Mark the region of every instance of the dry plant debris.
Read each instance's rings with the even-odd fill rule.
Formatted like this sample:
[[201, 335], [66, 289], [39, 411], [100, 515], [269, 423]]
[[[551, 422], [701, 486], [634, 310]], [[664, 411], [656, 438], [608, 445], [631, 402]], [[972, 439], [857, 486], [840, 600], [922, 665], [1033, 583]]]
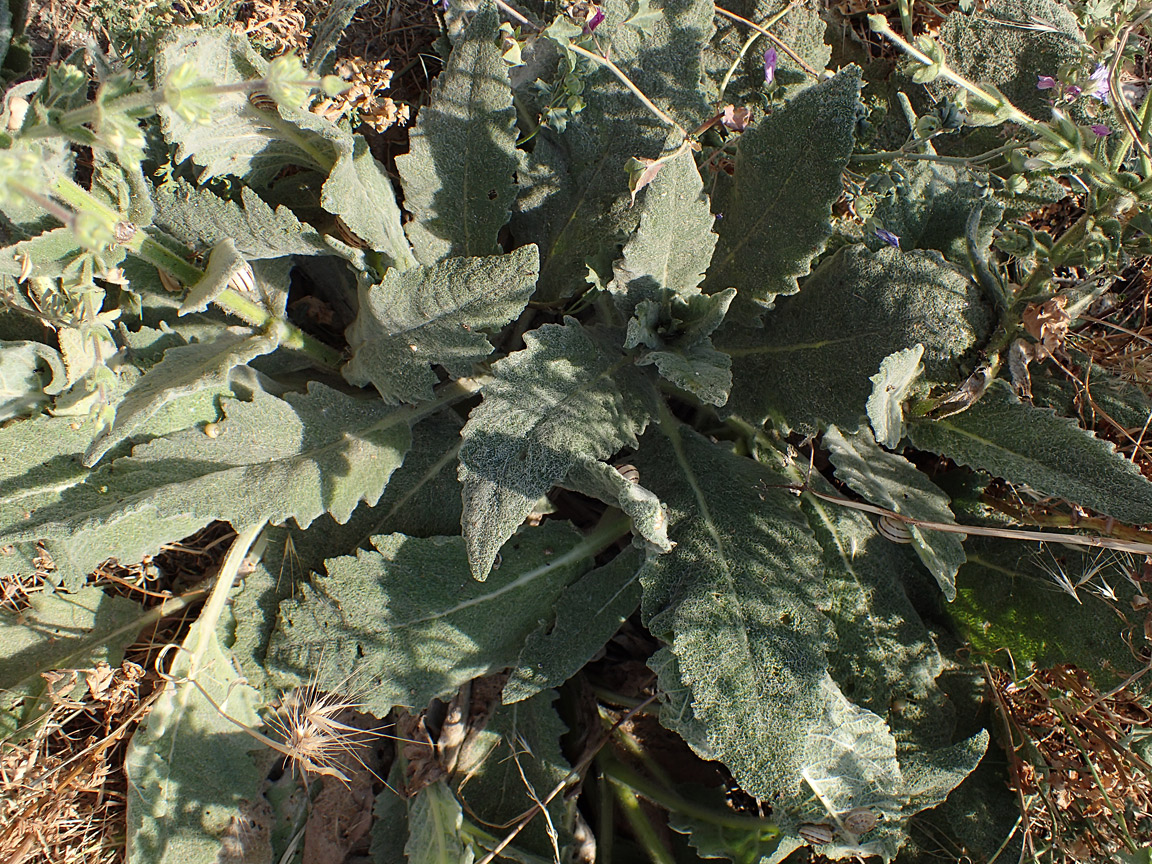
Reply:
[[1152, 766], [1139, 755], [1134, 744], [1152, 734], [1152, 712], [1128, 688], [1101, 695], [1085, 672], [1067, 664], [1038, 672], [1018, 683], [1002, 670], [987, 671], [1001, 717], [1010, 737], [1010, 776], [1027, 818], [1025, 843], [1035, 850], [1051, 846], [1071, 861], [1110, 861], [1129, 841], [1146, 843], [1152, 836]]

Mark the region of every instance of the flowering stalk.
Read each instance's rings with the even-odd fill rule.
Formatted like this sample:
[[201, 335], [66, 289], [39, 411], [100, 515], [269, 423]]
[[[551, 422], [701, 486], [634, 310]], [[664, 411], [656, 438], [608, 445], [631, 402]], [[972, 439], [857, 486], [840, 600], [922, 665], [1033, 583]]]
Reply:
[[1068, 153], [1074, 164], [1081, 166], [1112, 188], [1128, 188], [1112, 168], [1098, 160], [1079, 143], [1070, 136], [1048, 124], [1034, 120], [1014, 105], [1000, 93], [993, 94], [973, 83], [949, 68], [946, 64], [939, 63], [912, 45], [893, 31], [885, 18], [880, 15], [869, 15], [869, 22], [873, 31], [883, 35], [911, 57], [926, 67], [937, 68], [939, 75], [973, 96], [1005, 120], [1016, 123], [1060, 150]]

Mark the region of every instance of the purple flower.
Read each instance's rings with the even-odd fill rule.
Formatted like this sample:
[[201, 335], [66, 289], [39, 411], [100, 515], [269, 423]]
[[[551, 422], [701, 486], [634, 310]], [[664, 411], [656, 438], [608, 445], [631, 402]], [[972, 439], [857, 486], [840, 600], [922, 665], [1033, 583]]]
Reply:
[[591, 18], [586, 21], [583, 29], [585, 35], [592, 33], [605, 19], [605, 15], [601, 7], [596, 6], [595, 11]]
[[766, 84], [771, 84], [774, 80], [777, 63], [777, 50], [773, 47], [769, 47], [764, 53], [764, 72]]
[[900, 238], [896, 235], [882, 228], [877, 228], [875, 231], [875, 235], [882, 240], [892, 246], [898, 249], [900, 248]]
[[1056, 79], [1051, 76], [1037, 75], [1038, 79], [1036, 87], [1041, 90], [1046, 90], [1055, 88], [1057, 85]]
[[1081, 88], [1075, 85], [1070, 85], [1063, 90], [1064, 94], [1069, 101], [1075, 100], [1083, 92]]
[[1109, 136], [1111, 133], [1111, 129], [1107, 126], [1103, 124], [1094, 124], [1090, 126], [1091, 130], [1096, 136], [1101, 138]]
[[1109, 71], [1107, 67], [1102, 63], [1098, 63], [1089, 77], [1089, 83], [1084, 92], [1088, 95], [1106, 104], [1109, 102], [1109, 87], [1108, 83]]

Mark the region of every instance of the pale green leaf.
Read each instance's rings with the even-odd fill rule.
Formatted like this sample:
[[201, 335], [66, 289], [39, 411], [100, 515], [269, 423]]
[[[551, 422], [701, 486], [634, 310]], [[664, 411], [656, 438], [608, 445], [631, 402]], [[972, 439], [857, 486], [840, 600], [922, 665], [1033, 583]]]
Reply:
[[[990, 200], [989, 188], [968, 177], [967, 173], [950, 166], [917, 161], [909, 167], [907, 181], [877, 205], [874, 216], [886, 229], [899, 237], [903, 250], [920, 249], [939, 251], [950, 261], [962, 267], [970, 266], [966, 238], [968, 218], [974, 209], [982, 208], [976, 236], [978, 253], [986, 254], [1003, 213], [1003, 206]], [[873, 249], [879, 249], [885, 241], [871, 234], [866, 240]]]
[[39, 413], [50, 401], [49, 395], [61, 392], [67, 386], [67, 375], [63, 360], [57, 350], [48, 345], [34, 341], [20, 341], [16, 342], [0, 341], [0, 422], [23, 416]]
[[[172, 679], [133, 735], [124, 763], [128, 779], [127, 854], [128, 864], [215, 864], [225, 838], [245, 841], [237, 823], [244, 818], [244, 803], [257, 800], [264, 776], [251, 752], [262, 746], [236, 724], [259, 728], [258, 693], [239, 676], [228, 653], [221, 648], [214, 631], [214, 621], [193, 624], [180, 651], [174, 653], [168, 674]], [[191, 674], [216, 704], [215, 706], [187, 679]]]
[[376, 797], [373, 809], [370, 852], [372, 864], [409, 864], [403, 850], [409, 835], [408, 812], [408, 801], [395, 790], [402, 788], [404, 776], [400, 760], [396, 760], [385, 786]]
[[458, 450], [461, 443], [460, 434], [463, 421], [452, 412], [442, 412], [421, 422], [413, 428], [411, 449], [405, 457], [403, 466], [392, 476], [384, 494], [374, 509], [375, 516], [362, 538], [384, 533], [402, 533], [412, 536], [424, 537], [457, 533], [461, 522], [461, 486], [457, 478]]
[[668, 827], [679, 833], [689, 835], [689, 842], [701, 859], [727, 859], [737, 864], [758, 864], [772, 853], [778, 843], [779, 833], [770, 817], [754, 822], [749, 814], [747, 826], [732, 824], [734, 820], [726, 819], [723, 823], [707, 813], [730, 815], [731, 801], [722, 789], [695, 786], [681, 783], [677, 788], [678, 794], [705, 812], [701, 815], [675, 810], [669, 812]]
[[418, 402], [431, 399], [438, 379], [430, 365], [439, 364], [455, 377], [472, 374], [473, 364], [487, 357], [493, 349], [484, 332], [497, 330], [520, 315], [534, 288], [539, 264], [536, 246], [524, 246], [507, 255], [478, 258], [455, 257], [429, 266], [421, 266], [402, 272], [390, 268], [380, 284], [360, 287], [360, 312], [346, 333], [353, 355], [343, 371], [346, 379], [359, 386], [372, 382], [386, 402]]
[[671, 551], [672, 546], [667, 535], [667, 514], [659, 499], [639, 482], [633, 482], [613, 467], [596, 459], [579, 458], [558, 485], [597, 499], [620, 509], [632, 520], [633, 531], [661, 552]]
[[728, 407], [751, 422], [761, 422], [770, 416], [784, 428], [810, 433], [829, 423], [853, 429], [865, 414], [871, 387], [870, 376], [890, 353], [923, 343], [925, 374], [929, 381], [962, 381], [956, 360], [991, 331], [991, 314], [971, 278], [933, 252], [902, 252], [889, 248], [873, 254], [859, 247], [846, 247], [824, 262], [807, 281], [800, 295], [782, 300], [758, 330], [727, 325], [715, 339], [716, 347], [733, 357], [733, 392]]
[[722, 406], [727, 402], [732, 383], [731, 359], [728, 355], [713, 349], [710, 344], [699, 344], [682, 351], [672, 350], [648, 352], [636, 362], [641, 366], [654, 363], [663, 378], [705, 403], [716, 406]]
[[240, 526], [264, 520], [277, 524], [293, 518], [304, 527], [326, 511], [339, 521], [346, 521], [360, 501], [377, 502], [392, 472], [399, 466], [410, 441], [409, 418], [376, 401], [360, 400], [313, 382], [307, 394], [287, 394], [283, 400], [258, 390], [251, 401], [228, 400], [215, 439], [196, 427], [137, 446], [132, 455], [84, 477], [65, 471], [66, 489], [58, 490], [28, 516], [18, 508], [4, 508], [3, 543], [42, 539], [60, 570], [85, 573], [110, 556], [127, 562], [156, 551], [162, 543], [186, 536], [218, 519]]
[[508, 221], [516, 191], [513, 178], [519, 163], [516, 147], [515, 112], [506, 64], [501, 54], [499, 36], [500, 19], [494, 4], [486, 4], [475, 17], [461, 40], [457, 41], [433, 88], [430, 103], [421, 107], [411, 136], [409, 153], [395, 159], [403, 183], [405, 206], [414, 216], [405, 228], [417, 259], [427, 266], [450, 256], [480, 256], [498, 254], [497, 233]]
[[[555, 691], [547, 690], [525, 700], [495, 707], [482, 731], [469, 734], [459, 752], [453, 786], [460, 801], [474, 820], [483, 825], [499, 825], [513, 822], [549, 794], [572, 770], [561, 749], [561, 738], [569, 732], [553, 705], [557, 697]], [[555, 849], [548, 836], [550, 827], [556, 834], [557, 845], [562, 849], [570, 846], [572, 838], [566, 823], [567, 804], [562, 796], [556, 796], [547, 807], [546, 815], [538, 815], [514, 841], [514, 848], [536, 856], [542, 861], [554, 860]]]
[[315, 676], [322, 686], [337, 686], [351, 677], [372, 682], [365, 699], [368, 709], [382, 717], [394, 706], [424, 707], [431, 699], [447, 697], [468, 680], [516, 663], [527, 638], [555, 614], [556, 602], [566, 587], [584, 573], [592, 553], [566, 523], [552, 522], [520, 533], [503, 551], [500, 565], [484, 583], [471, 579], [463, 541], [460, 537], [411, 538], [396, 534], [372, 538], [376, 550], [326, 561], [326, 575], [318, 575], [291, 600], [284, 602], [268, 654], [269, 666], [289, 675]]
[[463, 820], [462, 807], [443, 780], [424, 787], [408, 805], [409, 838], [404, 850], [408, 864], [472, 864], [475, 858], [474, 850], [461, 834]]
[[[535, 242], [541, 250], [541, 276], [538, 297], [546, 302], [566, 297], [585, 289], [586, 263], [607, 254], [610, 262], [617, 257], [616, 247], [636, 229], [640, 214], [631, 207], [626, 164], [630, 158], [657, 158], [669, 140], [682, 141], [636, 100], [635, 96], [606, 68], [589, 63], [589, 73], [583, 80], [584, 111], [575, 115], [563, 135], [545, 126], [537, 134], [533, 151], [520, 178], [522, 190], [512, 221], [513, 235], [523, 242]], [[702, 85], [701, 51], [712, 30], [713, 7], [710, 0], [686, 0], [665, 6], [650, 38], [623, 23], [634, 11], [628, 0], [610, 0], [602, 5], [607, 18], [596, 30], [596, 38], [611, 48], [611, 60], [656, 105], [689, 130], [712, 112]]]
[[248, 261], [292, 255], [318, 255], [331, 254], [331, 249], [314, 229], [300, 222], [288, 207], [282, 205], [273, 209], [247, 186], [241, 187], [240, 196], [243, 206], [234, 201], [220, 198], [207, 187], [196, 187], [181, 178], [156, 188], [152, 193], [156, 211], [153, 223], [190, 248], [197, 250], [211, 248], [226, 238], [232, 238], [240, 255]]
[[62, 669], [88, 669], [103, 661], [114, 667], [119, 665], [125, 648], [135, 641], [140, 631], [147, 623], [138, 604], [125, 598], [108, 595], [99, 587], [87, 586], [72, 594], [44, 592], [30, 595], [28, 608], [15, 612], [8, 609], [0, 610], [0, 643], [3, 655], [0, 659], [0, 741], [11, 736], [34, 721], [46, 707], [46, 683], [41, 673]]
[[742, 134], [736, 153], [734, 176], [723, 181], [712, 201], [713, 211], [722, 216], [715, 225], [719, 238], [705, 284], [711, 292], [734, 286], [742, 298], [769, 307], [776, 296], [796, 293], [798, 277], [805, 275], [831, 235], [831, 206], [842, 194], [840, 175], [852, 151], [861, 71], [852, 66], [829, 80], [805, 90], [783, 107]]
[[[61, 275], [68, 266], [86, 253], [77, 240], [75, 232], [70, 227], [59, 227], [41, 233], [33, 237], [0, 249], [0, 274], [15, 277], [20, 275], [25, 255], [33, 264], [31, 278], [53, 277]], [[12, 301], [19, 302], [16, 296]]]
[[472, 413], [464, 429], [459, 476], [464, 485], [464, 512], [462, 526], [474, 575], [485, 578], [501, 546], [528, 515], [536, 501], [564, 477], [580, 458], [606, 459], [624, 446], [633, 446], [649, 420], [654, 393], [641, 374], [613, 345], [612, 334], [584, 327], [569, 317], [563, 325], [545, 325], [525, 335], [525, 348], [492, 365], [493, 381], [483, 388], [484, 400]]
[[[833, 425], [826, 430], [822, 441], [829, 449], [837, 477], [869, 502], [908, 517], [932, 522], [954, 524], [949, 497], [903, 456], [883, 450], [875, 441], [867, 429], [845, 435]], [[956, 572], [965, 560], [962, 535], [931, 530], [909, 523], [904, 525], [912, 537], [912, 545], [920, 559], [936, 579], [947, 600], [954, 600]]]
[[895, 449], [905, 434], [903, 406], [917, 380], [924, 370], [921, 360], [925, 347], [919, 343], [913, 347], [894, 352], [883, 359], [880, 365], [880, 371], [869, 379], [872, 383], [872, 392], [866, 403], [866, 410], [878, 443], [890, 449]]
[[532, 633], [527, 639], [503, 692], [503, 702], [508, 703], [519, 702], [552, 687], [561, 686], [597, 654], [638, 606], [640, 599], [640, 587], [636, 576], [643, 559], [638, 549], [629, 548], [617, 555], [611, 562], [588, 573], [566, 589], [557, 601], [555, 619]]
[[278, 343], [274, 337], [255, 334], [241, 328], [228, 328], [214, 342], [196, 343], [169, 349], [162, 360], [146, 372], [126, 394], [117, 406], [113, 424], [101, 432], [86, 451], [83, 462], [88, 467], [93, 466], [114, 446], [132, 435], [165, 405], [177, 399], [205, 390], [218, 390], [226, 387], [232, 369], [276, 349]]
[[915, 447], [944, 455], [959, 463], [982, 470], [1013, 483], [1024, 484], [1043, 494], [1058, 497], [1131, 524], [1152, 523], [1152, 483], [1143, 477], [1134, 464], [1116, 452], [1114, 446], [1078, 427], [1075, 422], [1020, 401], [1006, 382], [995, 380], [978, 402], [964, 412], [937, 420], [921, 419], [909, 423], [908, 435]]
[[640, 574], [644, 594], [642, 608], [645, 625], [672, 648], [678, 664], [661, 672], [661, 688], [686, 689], [694, 727], [704, 733], [704, 741], [686, 739], [707, 757], [723, 761], [746, 792], [763, 799], [800, 789], [805, 736], [823, 722], [822, 682], [826, 676], [824, 651], [832, 636], [830, 623], [817, 609], [825, 603], [819, 549], [794, 498], [777, 486], [783, 481], [763, 468], [685, 429], [677, 431], [673, 442], [650, 434], [634, 460], [646, 482], [670, 506], [674, 551], [648, 561]]
[[653, 182], [646, 187], [639, 206], [640, 223], [614, 267], [614, 277], [609, 288], [623, 314], [631, 315], [639, 302], [646, 300], [660, 302], [670, 295], [696, 295], [718, 239], [712, 228], [714, 219], [691, 151], [687, 151], [663, 164]]

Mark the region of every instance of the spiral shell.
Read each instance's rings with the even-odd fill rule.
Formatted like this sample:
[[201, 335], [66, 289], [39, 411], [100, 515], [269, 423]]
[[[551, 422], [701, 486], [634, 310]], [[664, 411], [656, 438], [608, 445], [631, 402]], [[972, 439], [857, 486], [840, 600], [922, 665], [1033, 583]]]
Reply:
[[246, 296], [255, 296], [257, 292], [254, 273], [250, 264], [245, 262], [243, 266], [232, 276], [228, 283], [228, 287]]
[[840, 817], [845, 830], [856, 836], [866, 834], [874, 828], [878, 821], [877, 815], [868, 808], [860, 807], [847, 812]]
[[881, 516], [877, 521], [877, 531], [884, 537], [894, 543], [905, 544], [911, 543], [913, 539], [912, 535], [905, 523], [887, 516]]
[[632, 483], [640, 483], [640, 478], [639, 471], [634, 465], [628, 464], [614, 465], [616, 471], [625, 479]]
[[269, 112], [273, 112], [277, 111], [277, 104], [274, 98], [267, 93], [261, 90], [252, 90], [248, 96], [248, 100], [251, 105], [259, 110]]
[[798, 833], [800, 837], [812, 845], [825, 845], [831, 843], [834, 837], [834, 830], [832, 826], [822, 823], [805, 823], [798, 826]]

